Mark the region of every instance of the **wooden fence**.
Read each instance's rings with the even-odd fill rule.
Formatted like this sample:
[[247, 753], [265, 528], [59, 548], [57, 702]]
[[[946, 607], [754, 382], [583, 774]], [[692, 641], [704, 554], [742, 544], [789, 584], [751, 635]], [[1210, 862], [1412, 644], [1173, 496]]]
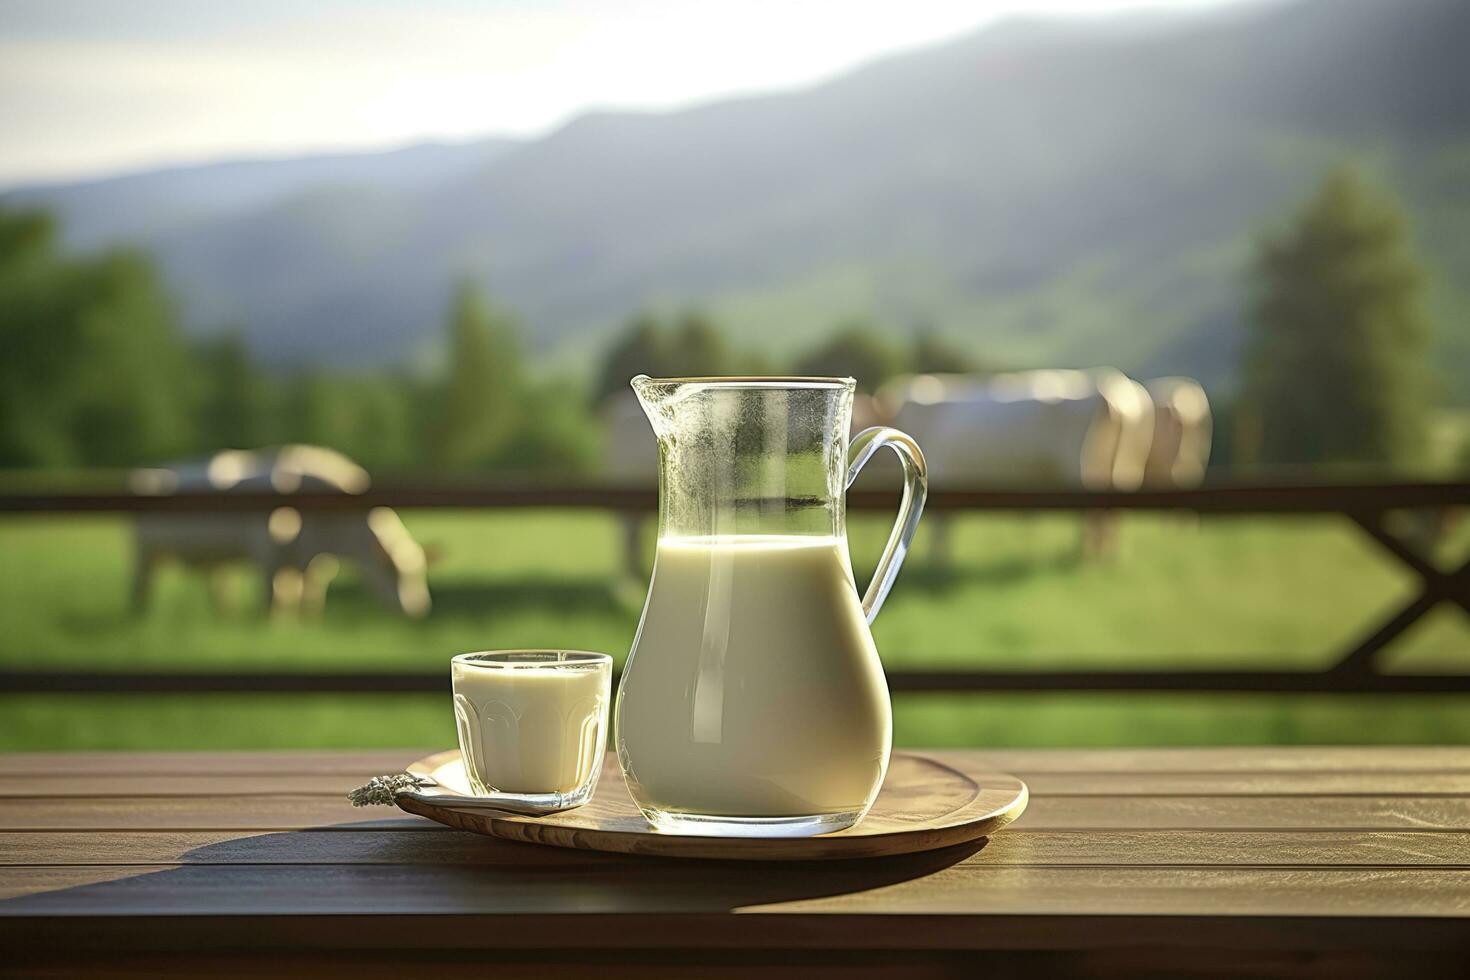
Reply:
[[[1447, 571], [1388, 531], [1386, 515], [1399, 510], [1443, 510], [1470, 506], [1470, 483], [1354, 483], [1302, 485], [1215, 485], [1195, 489], [1104, 492], [1062, 490], [958, 489], [931, 491], [928, 508], [933, 511], [1174, 511], [1213, 515], [1338, 515], [1348, 519], [1421, 580], [1418, 594], [1336, 656], [1329, 668], [1316, 671], [1179, 670], [1175, 671], [1091, 670], [1084, 671], [896, 670], [888, 673], [891, 689], [904, 692], [1063, 691], [1187, 691], [1415, 693], [1470, 692], [1470, 674], [1387, 674], [1376, 669], [1377, 654], [1439, 603], [1449, 602], [1470, 613], [1470, 559]], [[259, 512], [286, 505], [301, 510], [363, 510], [379, 505], [407, 509], [592, 509], [642, 516], [657, 510], [656, 493], [651, 489], [611, 486], [518, 486], [464, 482], [403, 485], [382, 484], [361, 495], [248, 493], [147, 495], [109, 492], [0, 493], [0, 514], [187, 512]], [[438, 692], [447, 688], [447, 672], [135, 672], [0, 670], [0, 690], [12, 692]], [[893, 511], [892, 491], [858, 489], [848, 493], [849, 510]]]

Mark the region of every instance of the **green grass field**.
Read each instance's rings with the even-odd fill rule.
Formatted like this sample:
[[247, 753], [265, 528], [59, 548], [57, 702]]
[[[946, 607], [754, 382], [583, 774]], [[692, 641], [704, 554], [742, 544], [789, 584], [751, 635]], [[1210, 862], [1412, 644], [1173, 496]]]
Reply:
[[[937, 567], [924, 532], [874, 632], [887, 666], [1277, 668], [1321, 666], [1410, 595], [1415, 582], [1342, 519], [1124, 517], [1119, 555], [1097, 563], [1078, 558], [1076, 517], [974, 516], [955, 520], [951, 563]], [[626, 652], [641, 608], [643, 583], [619, 578], [618, 525], [603, 515], [549, 511], [517, 514], [409, 513], [404, 517], [420, 541], [441, 545], [444, 558], [431, 572], [435, 611], [422, 623], [400, 620], [374, 606], [346, 572], [335, 582], [320, 621], [279, 621], [260, 613], [258, 583], [242, 568], [232, 610], [215, 611], [203, 581], [178, 569], [165, 569], [146, 614], [134, 616], [127, 603], [130, 540], [126, 521], [112, 518], [7, 518], [0, 523], [0, 661], [10, 667], [57, 669], [440, 669], [454, 652], [495, 647], [556, 646]], [[1052, 745], [1301, 742], [1470, 742], [1470, 698], [1200, 695], [903, 695], [895, 706], [900, 744]], [[430, 696], [225, 696], [1, 695], [0, 748], [137, 748], [436, 745], [453, 741], [447, 705]], [[1470, 670], [1470, 621], [1443, 607], [1391, 651], [1391, 668], [1417, 670]], [[861, 581], [881, 547], [885, 521], [854, 520], [851, 544]], [[1467, 528], [1446, 551], [1464, 551]]]

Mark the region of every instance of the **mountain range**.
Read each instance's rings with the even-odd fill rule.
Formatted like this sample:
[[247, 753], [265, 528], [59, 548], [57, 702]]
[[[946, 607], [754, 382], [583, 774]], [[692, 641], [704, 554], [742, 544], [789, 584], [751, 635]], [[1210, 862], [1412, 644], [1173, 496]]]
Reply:
[[454, 281], [472, 276], [521, 319], [534, 347], [562, 364], [590, 366], [619, 323], [640, 309], [699, 305], [728, 327], [734, 344], [781, 356], [815, 343], [841, 319], [866, 316], [895, 331], [937, 330], [987, 363], [1012, 366], [1113, 364], [1141, 375], [1191, 373], [1217, 388], [1231, 385], [1243, 333], [1252, 243], [1281, 224], [1335, 164], [1353, 162], [1403, 199], [1431, 276], [1431, 306], [1438, 328], [1436, 362], [1448, 400], [1470, 404], [1470, 3], [1459, 0], [1266, 0], [1234, 7], [1100, 19], [1010, 20], [943, 44], [885, 59], [814, 87], [660, 113], [592, 112], [537, 140], [417, 146], [395, 152], [217, 164], [10, 192], [0, 202], [54, 209], [78, 249], [131, 241], [155, 253], [196, 330], [239, 329], [266, 360], [282, 365], [396, 362], [437, 345]]

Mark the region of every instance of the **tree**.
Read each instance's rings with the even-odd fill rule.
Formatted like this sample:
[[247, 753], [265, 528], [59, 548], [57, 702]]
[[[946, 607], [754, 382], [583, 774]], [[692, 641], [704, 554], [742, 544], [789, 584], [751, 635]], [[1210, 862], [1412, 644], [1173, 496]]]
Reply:
[[412, 385], [395, 374], [376, 372], [339, 373], [313, 372], [292, 380], [286, 397], [290, 427], [279, 441], [301, 442], [335, 449], [369, 469], [409, 467], [423, 462], [416, 429]]
[[49, 216], [34, 212], [13, 213], [0, 210], [0, 464], [12, 466], [59, 465], [74, 462], [74, 448], [66, 428], [65, 406], [58, 390], [70, 368], [71, 354], [77, 347], [76, 318], [67, 294], [68, 271], [55, 251], [55, 227]]
[[88, 463], [119, 466], [161, 460], [187, 451], [192, 444], [199, 385], [190, 353], [182, 338], [174, 307], [151, 260], [141, 252], [121, 248], [86, 263], [82, 323], [82, 351], [78, 353], [71, 428], [81, 458]]
[[199, 392], [191, 356], [180, 335], [175, 309], [151, 261], [140, 252], [122, 248], [81, 260], [63, 256], [57, 250], [54, 224], [44, 215], [0, 213], [0, 464], [29, 466], [90, 465], [122, 466], [158, 460], [187, 450], [193, 440], [194, 414]]
[[934, 330], [925, 328], [915, 338], [910, 367], [915, 373], [930, 374], [972, 373], [980, 369], [979, 362], [965, 350], [947, 340]]
[[1334, 172], [1282, 233], [1261, 243], [1254, 267], [1256, 290], [1252, 334], [1243, 371], [1242, 426], [1255, 433], [1255, 457], [1264, 462], [1311, 463], [1347, 462], [1401, 464], [1417, 458], [1424, 444], [1428, 380], [1426, 359], [1430, 329], [1421, 305], [1422, 274], [1408, 242], [1405, 220], [1393, 199], [1368, 187], [1354, 171], [1343, 169]]
[[656, 315], [646, 312], [636, 315], [627, 325], [604, 357], [593, 392], [593, 405], [600, 405], [613, 394], [627, 391], [630, 380], [641, 373], [656, 377], [713, 376], [733, 373], [738, 360], [731, 351], [720, 328], [702, 311], [691, 309], [683, 313], [676, 325], [671, 329]]
[[226, 448], [251, 448], [276, 441], [275, 410], [275, 388], [251, 355], [242, 337], [237, 333], [228, 333], [197, 345], [196, 352], [200, 374], [205, 382], [198, 413], [199, 447], [204, 453]]
[[731, 370], [731, 353], [720, 330], [705, 314], [697, 310], [689, 310], [684, 313], [665, 348], [666, 360], [660, 367], [660, 374], [671, 377], [714, 376], [728, 374]]
[[870, 322], [855, 320], [840, 326], [834, 334], [820, 346], [799, 359], [796, 366], [797, 374], [856, 378], [860, 390], [873, 391], [893, 377], [906, 372], [908, 365], [903, 352], [884, 338]]
[[549, 378], [531, 386], [528, 391], [525, 422], [505, 448], [503, 466], [520, 474], [565, 477], [590, 471], [598, 460], [599, 428], [586, 412], [585, 392], [569, 382]]
[[450, 467], [469, 468], [493, 466], [514, 436], [523, 414], [524, 368], [517, 326], [507, 315], [493, 309], [474, 285], [466, 282], [459, 288], [450, 322], [448, 375], [440, 398], [432, 440], [436, 462]]
[[604, 357], [593, 392], [594, 405], [600, 405], [613, 394], [626, 391], [630, 380], [640, 374], [662, 376], [669, 359], [667, 351], [667, 340], [659, 320], [654, 315], [645, 312], [637, 315], [629, 322]]

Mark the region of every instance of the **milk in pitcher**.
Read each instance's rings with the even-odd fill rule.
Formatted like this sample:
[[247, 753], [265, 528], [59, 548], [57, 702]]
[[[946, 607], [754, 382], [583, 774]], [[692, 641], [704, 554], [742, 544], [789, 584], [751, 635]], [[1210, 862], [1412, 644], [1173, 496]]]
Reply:
[[850, 569], [845, 541], [831, 537], [788, 535], [742, 535], [722, 537], [666, 537], [659, 540], [649, 597], [631, 669], [640, 672], [620, 693], [618, 715], [628, 778], [642, 806], [661, 813], [760, 818], [861, 813], [882, 781], [892, 739], [888, 692]]

